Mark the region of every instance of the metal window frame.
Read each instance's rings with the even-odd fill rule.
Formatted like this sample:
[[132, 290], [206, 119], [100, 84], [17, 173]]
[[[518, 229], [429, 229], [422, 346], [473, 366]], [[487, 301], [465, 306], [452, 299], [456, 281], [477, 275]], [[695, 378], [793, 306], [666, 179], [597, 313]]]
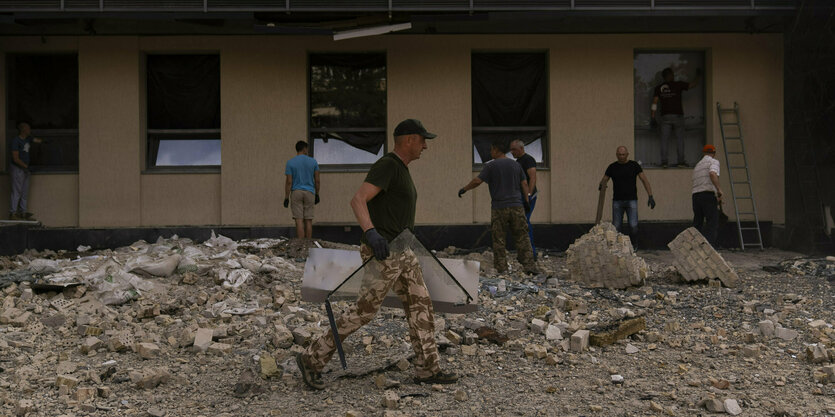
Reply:
[[[214, 139], [222, 141], [221, 128], [207, 129], [154, 129], [146, 128], [145, 133], [146, 148], [144, 169], [141, 173], [220, 173], [222, 165], [222, 160], [220, 165], [194, 165], [172, 166], [157, 166], [156, 161], [161, 140], [210, 140]], [[147, 124], [148, 112], [147, 108], [151, 105], [148, 99], [148, 57], [159, 55], [195, 56], [214, 55], [221, 57], [220, 51], [195, 51], [190, 53], [163, 52], [159, 53], [144, 52], [144, 72], [145, 116]], [[219, 60], [218, 73], [221, 70]]]
[[[520, 132], [542, 130], [546, 131], [542, 139], [543, 158], [541, 162], [537, 162], [536, 169], [546, 171], [550, 170], [550, 79], [550, 50], [472, 50], [470, 54], [471, 59], [470, 82], [472, 86], [472, 56], [478, 54], [544, 54], [546, 59], [546, 110], [546, 125], [542, 126], [492, 126], [488, 127], [482, 126], [471, 126], [471, 133], [480, 132]], [[485, 163], [476, 163], [471, 154], [472, 168], [474, 172], [482, 169]], [[470, 151], [475, 146], [471, 136], [470, 147]], [[471, 91], [470, 102], [472, 102], [472, 89]]]
[[[23, 55], [30, 56], [45, 56], [68, 55], [76, 56], [76, 65], [78, 65], [78, 51], [23, 52], [7, 51], [5, 54], [5, 75], [4, 79], [0, 81], [5, 86], [9, 85], [12, 71], [10, 67], [13, 61], [10, 57]], [[76, 165], [31, 165], [31, 172], [36, 174], [43, 173], [57, 174], [61, 173], [72, 174], [79, 173], [78, 154], [76, 154]], [[54, 135], [73, 136], [77, 144], [79, 141], [79, 128], [37, 128], [31, 127], [31, 136], [36, 137], [49, 137]], [[9, 112], [14, 104], [11, 95], [13, 90], [6, 87], [4, 97], [6, 105], [6, 110], [3, 116], [7, 121], [11, 120]], [[4, 166], [7, 173], [11, 164], [11, 143], [7, 139], [6, 148], [8, 155]], [[18, 134], [15, 126], [7, 125], [6, 130], [7, 136], [11, 137]], [[78, 78], [75, 83], [79, 83]], [[76, 97], [77, 102], [80, 97]]]
[[[703, 122], [700, 128], [705, 132], [700, 147], [709, 142], [707, 136], [711, 134], [707, 127], [710, 108], [707, 99], [707, 87], [706, 83], [707, 77], [707, 69], [708, 54], [709, 50], [706, 48], [682, 48], [678, 49], [670, 48], [653, 49], [649, 48], [635, 48], [633, 51], [633, 68], [634, 62], [638, 54], [668, 54], [691, 53], [701, 53], [704, 67], [700, 85], [702, 89], [702, 98], [704, 105], [704, 117]], [[636, 132], [641, 131], [653, 130], [653, 128], [641, 128], [633, 125], [633, 152], [637, 153], [637, 137]], [[642, 165], [642, 169], [663, 169], [659, 166], [646, 166]], [[633, 102], [635, 93], [635, 82], [633, 77]], [[635, 111], [637, 110], [633, 109], [633, 120]], [[685, 132], [688, 130], [685, 124]]]
[[[311, 56], [318, 55], [338, 54], [343, 55], [382, 55], [385, 59], [385, 72], [386, 86], [385, 90], [386, 108], [386, 120], [388, 116], [388, 55], [386, 50], [381, 51], [308, 51], [306, 56], [307, 62], [307, 138], [310, 156], [315, 158], [314, 147], [314, 133], [345, 132], [355, 132], [359, 133], [368, 132], [387, 132], [387, 126], [377, 127], [336, 127], [318, 128], [312, 127], [312, 104], [311, 100], [312, 86], [312, 73]], [[364, 172], [369, 170], [372, 164], [364, 163], [350, 164], [352, 163], [346, 163], [342, 164], [320, 164], [320, 170], [324, 172]], [[383, 145], [383, 153], [388, 153], [388, 140], [384, 138]]]

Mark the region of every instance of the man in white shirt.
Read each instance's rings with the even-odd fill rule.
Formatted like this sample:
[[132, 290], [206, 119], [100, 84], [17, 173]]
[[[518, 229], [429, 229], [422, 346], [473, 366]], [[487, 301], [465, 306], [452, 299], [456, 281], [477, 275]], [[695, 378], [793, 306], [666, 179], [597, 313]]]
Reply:
[[722, 202], [722, 193], [719, 182], [720, 166], [719, 161], [715, 158], [716, 150], [714, 145], [707, 144], [703, 148], [704, 157], [695, 165], [692, 176], [692, 204], [694, 216], [693, 226], [699, 230], [715, 248], [718, 232], [718, 207]]

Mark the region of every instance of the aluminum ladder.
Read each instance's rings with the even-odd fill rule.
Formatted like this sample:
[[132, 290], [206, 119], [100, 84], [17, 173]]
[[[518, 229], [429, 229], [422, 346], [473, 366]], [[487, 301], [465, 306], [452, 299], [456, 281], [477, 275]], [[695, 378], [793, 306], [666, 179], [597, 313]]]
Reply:
[[[728, 174], [736, 218], [740, 248], [744, 251], [746, 247], [757, 247], [763, 249], [762, 238], [747, 159], [743, 142], [741, 120], [739, 114], [739, 105], [735, 102], [732, 108], [722, 108], [721, 104], [717, 102], [717, 112]], [[746, 224], [753, 221], [753, 227]], [[745, 221], [746, 226], [742, 226]]]

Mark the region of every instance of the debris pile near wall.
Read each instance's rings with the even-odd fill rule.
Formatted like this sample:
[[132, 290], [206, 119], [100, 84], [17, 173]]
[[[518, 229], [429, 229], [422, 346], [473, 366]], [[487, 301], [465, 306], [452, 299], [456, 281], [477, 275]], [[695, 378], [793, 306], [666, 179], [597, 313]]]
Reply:
[[571, 279], [579, 282], [583, 285], [591, 287], [604, 287], [614, 289], [620, 289], [643, 284], [648, 272], [647, 266], [644, 260], [636, 255], [628, 236], [619, 233], [611, 223], [602, 223], [595, 226], [586, 234], [577, 239], [567, 250], [567, 265]]
[[674, 256], [673, 264], [683, 278], [687, 281], [694, 281], [718, 279], [727, 287], [735, 287], [739, 279], [737, 274], [696, 228], [690, 227], [681, 233], [672, 241], [668, 245]]

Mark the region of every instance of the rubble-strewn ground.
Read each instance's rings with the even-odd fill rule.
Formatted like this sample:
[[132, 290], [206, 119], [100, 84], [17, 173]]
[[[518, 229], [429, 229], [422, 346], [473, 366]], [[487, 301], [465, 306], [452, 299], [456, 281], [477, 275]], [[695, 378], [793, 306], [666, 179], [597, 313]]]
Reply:
[[[462, 374], [458, 384], [446, 386], [413, 385], [409, 363], [403, 312], [384, 308], [374, 321], [346, 341], [348, 371], [342, 371], [336, 356], [324, 373], [329, 389], [312, 392], [301, 383], [291, 355], [328, 325], [323, 306], [298, 301], [305, 249], [299, 242], [272, 240], [233, 242], [219, 238], [197, 246], [186, 239], [171, 239], [109, 251], [75, 253], [33, 252], [0, 260], [0, 279], [23, 281], [0, 289], [0, 415], [106, 415], [110, 416], [391, 415], [708, 415], [717, 402], [704, 404], [704, 399], [735, 400], [744, 415], [835, 415], [835, 377], [823, 372], [834, 352], [835, 297], [830, 282], [833, 262], [782, 262], [802, 255], [774, 250], [721, 253], [739, 274], [740, 284], [734, 289], [681, 281], [673, 269], [669, 251], [640, 251], [650, 269], [645, 285], [624, 290], [584, 289], [568, 280], [564, 254], [553, 253], [538, 262], [546, 274], [531, 278], [492, 274], [490, 253], [438, 252], [439, 256], [465, 257], [482, 261], [481, 311], [466, 316], [438, 314], [437, 325], [444, 367]], [[575, 330], [590, 329], [633, 316], [644, 316], [648, 329], [609, 346], [571, 353], [568, 341]], [[501, 345], [487, 341], [484, 326], [510, 339]], [[83, 282], [66, 289], [43, 287], [44, 277], [55, 282]], [[781, 338], [770, 335], [769, 320]], [[326, 247], [349, 247], [319, 242]], [[148, 269], [164, 276], [148, 276]]]

